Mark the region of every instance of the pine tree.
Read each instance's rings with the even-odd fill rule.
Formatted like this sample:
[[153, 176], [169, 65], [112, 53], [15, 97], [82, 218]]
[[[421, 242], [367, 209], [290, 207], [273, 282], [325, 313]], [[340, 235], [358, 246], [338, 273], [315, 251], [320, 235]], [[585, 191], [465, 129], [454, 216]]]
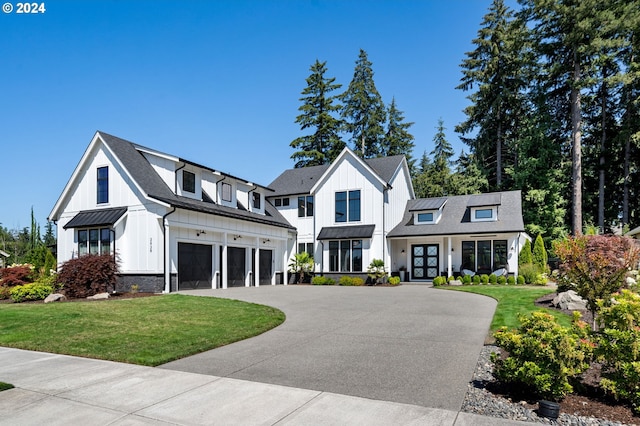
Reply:
[[526, 239], [524, 244], [519, 254], [518, 263], [519, 266], [525, 265], [534, 263], [533, 262], [533, 258], [530, 240]]
[[386, 112], [384, 104], [380, 95], [376, 88], [373, 77], [372, 63], [368, 60], [367, 53], [361, 49], [355, 66], [353, 78], [345, 92], [339, 97], [343, 105], [341, 116], [344, 121], [344, 129], [350, 136], [350, 140], [355, 151], [365, 158], [377, 157], [383, 154], [382, 147], [385, 135], [384, 126], [386, 119]]
[[412, 152], [415, 145], [413, 141], [414, 137], [407, 131], [414, 123], [405, 123], [404, 120], [403, 112], [397, 109], [395, 99], [393, 97], [388, 109], [388, 117], [387, 130], [382, 150], [382, 156], [404, 155], [407, 161], [410, 171], [413, 171], [415, 161], [412, 157]]
[[336, 97], [329, 94], [335, 90], [341, 88], [340, 84], [335, 83], [335, 78], [326, 78], [325, 74], [327, 70], [325, 62], [316, 61], [310, 68], [311, 74], [306, 80], [307, 86], [302, 92], [303, 97], [299, 99], [304, 103], [299, 108], [301, 114], [297, 116], [295, 122], [301, 125], [301, 131], [310, 128], [315, 130], [313, 134], [300, 137], [291, 142], [290, 146], [298, 151], [290, 156], [296, 161], [295, 168], [331, 163], [339, 154], [345, 145], [339, 136], [341, 121], [332, 115], [340, 110], [340, 105], [334, 103]]
[[547, 253], [541, 233], [540, 235], [539, 233], [535, 240], [533, 248], [532, 255], [533, 264], [537, 266], [541, 272], [546, 272], [547, 269], [548, 257]]

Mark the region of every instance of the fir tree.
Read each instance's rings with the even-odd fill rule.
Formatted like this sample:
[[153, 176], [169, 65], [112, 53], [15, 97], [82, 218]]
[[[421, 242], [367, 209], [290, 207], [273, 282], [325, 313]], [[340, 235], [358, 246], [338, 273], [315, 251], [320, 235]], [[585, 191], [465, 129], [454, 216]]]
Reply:
[[335, 90], [341, 88], [340, 84], [335, 83], [335, 78], [325, 78], [326, 68], [326, 62], [319, 62], [317, 59], [310, 69], [312, 73], [306, 80], [307, 86], [302, 92], [303, 97], [299, 99], [304, 103], [299, 108], [301, 114], [297, 116], [295, 122], [301, 125], [301, 131], [310, 128], [314, 130], [313, 134], [300, 137], [291, 142], [290, 146], [298, 151], [290, 156], [296, 161], [295, 168], [331, 163], [344, 148], [344, 143], [339, 136], [341, 121], [333, 116], [341, 107], [333, 102], [337, 98], [329, 94]]
[[341, 116], [344, 121], [344, 129], [349, 134], [354, 151], [358, 153], [364, 158], [378, 157], [384, 154], [382, 148], [385, 136], [384, 127], [386, 120], [386, 110], [381, 97], [375, 85], [373, 77], [372, 63], [368, 60], [367, 53], [361, 49], [356, 64], [353, 77], [346, 91], [339, 97], [343, 104]]
[[414, 146], [414, 137], [407, 131], [414, 123], [405, 123], [404, 120], [403, 112], [397, 109], [394, 97], [388, 109], [388, 119], [387, 130], [381, 154], [385, 156], [400, 155], [404, 155], [407, 161], [410, 171], [413, 171], [415, 160], [412, 159], [412, 153]]

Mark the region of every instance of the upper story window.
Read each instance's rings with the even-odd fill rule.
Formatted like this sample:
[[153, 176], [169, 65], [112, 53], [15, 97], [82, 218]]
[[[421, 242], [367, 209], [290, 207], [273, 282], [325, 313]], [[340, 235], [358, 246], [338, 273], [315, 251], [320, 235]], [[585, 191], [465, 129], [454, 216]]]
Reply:
[[195, 193], [196, 183], [195, 178], [195, 174], [189, 171], [183, 170], [183, 191], [191, 193]]
[[479, 207], [472, 209], [472, 221], [493, 221], [497, 220], [497, 207]]
[[290, 204], [290, 199], [288, 198], [276, 198], [275, 201], [275, 206], [278, 207], [285, 206], [289, 206]]
[[223, 201], [230, 202], [232, 201], [232, 188], [231, 184], [223, 182], [222, 184], [221, 182], [221, 198]]
[[429, 212], [427, 213], [418, 213], [417, 215], [417, 219], [418, 223], [433, 223], [434, 221], [434, 216], [433, 212]]
[[108, 171], [108, 167], [99, 167], [97, 170], [97, 203], [100, 204], [109, 203], [109, 194]]
[[361, 217], [361, 190], [353, 190], [351, 191], [343, 191], [335, 193], [335, 222], [349, 222], [360, 221]]
[[298, 217], [312, 217], [314, 214], [314, 201], [312, 195], [306, 196], [298, 196]]
[[253, 208], [256, 209], [260, 209], [261, 207], [261, 194], [256, 192], [253, 192], [252, 195], [252, 200]]

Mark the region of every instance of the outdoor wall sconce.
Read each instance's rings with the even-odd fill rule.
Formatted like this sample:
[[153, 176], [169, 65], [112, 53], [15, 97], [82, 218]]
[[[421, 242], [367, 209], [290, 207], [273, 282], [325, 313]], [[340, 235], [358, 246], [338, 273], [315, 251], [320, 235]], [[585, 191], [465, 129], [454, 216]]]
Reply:
[[267, 240], [263, 240], [263, 244], [269, 243], [270, 241], [270, 239], [265, 239]]
[[404, 254], [405, 252], [404, 248], [403, 250], [402, 248], [401, 253]]
[[238, 239], [240, 239], [243, 237], [240, 235], [234, 235], [233, 237], [234, 241]]
[[202, 235], [206, 235], [206, 234], [205, 230], [199, 230], [197, 231], [196, 232], [197, 236], [200, 236], [202, 233]]

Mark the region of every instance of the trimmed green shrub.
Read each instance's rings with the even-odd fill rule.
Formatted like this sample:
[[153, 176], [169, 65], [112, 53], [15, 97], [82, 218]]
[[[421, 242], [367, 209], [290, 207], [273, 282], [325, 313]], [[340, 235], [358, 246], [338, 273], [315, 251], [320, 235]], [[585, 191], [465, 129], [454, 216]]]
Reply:
[[526, 264], [519, 267], [519, 276], [523, 277], [526, 284], [531, 285], [535, 284], [538, 280], [539, 275], [541, 274], [537, 266], [532, 264]]
[[529, 240], [527, 239], [524, 244], [519, 254], [518, 263], [519, 266], [527, 264], [532, 264], [533, 262], [533, 257], [532, 253], [531, 244]]
[[399, 283], [400, 285], [400, 277], [394, 276], [393, 276], [388, 279], [388, 283], [392, 286], [397, 286]]
[[489, 284], [489, 276], [486, 274], [482, 274], [480, 277], [481, 284], [485, 285]]
[[494, 334], [496, 344], [509, 354], [502, 360], [496, 353], [492, 357], [495, 367], [495, 377], [506, 383], [512, 383], [528, 388], [544, 399], [558, 400], [573, 391], [572, 382], [589, 367], [593, 352], [594, 345], [589, 339], [589, 326], [579, 319], [580, 315], [576, 312], [571, 328], [561, 327], [553, 315], [538, 310], [527, 317], [520, 316], [521, 325], [518, 330], [509, 330], [504, 326]]
[[433, 285], [437, 287], [440, 286], [444, 285], [447, 283], [446, 278], [441, 276], [438, 276], [433, 279]]
[[339, 280], [339, 285], [344, 286], [360, 286], [364, 285], [364, 281], [362, 278], [358, 277], [347, 276], [345, 275], [346, 276], [341, 276]]
[[488, 279], [490, 284], [497, 284], [498, 280], [498, 277], [494, 274], [493, 273], [489, 275]]
[[526, 283], [525, 279], [522, 275], [518, 275], [517, 280], [517, 284], [520, 285], [525, 285]]
[[447, 278], [447, 282], [450, 283], [450, 282], [455, 280], [456, 279], [452, 276], [450, 276]]
[[93, 255], [89, 254], [73, 259], [63, 263], [57, 276], [57, 281], [62, 287], [64, 294], [70, 298], [82, 298], [115, 289], [118, 268], [114, 257], [108, 254], [98, 255]]
[[472, 277], [469, 275], [464, 275], [461, 280], [464, 286], [465, 285], [470, 285], [472, 282]]
[[545, 247], [544, 242], [540, 234], [539, 233], [535, 240], [533, 248], [532, 257], [533, 264], [536, 265], [541, 272], [547, 272], [548, 268], [548, 255]]
[[330, 277], [320, 276], [314, 276], [310, 282], [314, 285], [333, 285], [335, 284], [335, 280], [331, 279]]
[[472, 283], [475, 285], [479, 285], [481, 281], [481, 280], [479, 275], [474, 275], [472, 278]]
[[[502, 275], [502, 276], [497, 277], [496, 282], [497, 284], [502, 285], [506, 285], [508, 281], [507, 277], [506, 277]], [[514, 277], [509, 277], [512, 278]], [[515, 281], [514, 282], [515, 284]]]
[[620, 294], [615, 292], [609, 300], [598, 300], [598, 312], [597, 320], [600, 326], [600, 331], [596, 334], [597, 342], [597, 360], [603, 363], [602, 376], [600, 383], [603, 389], [618, 399], [627, 400], [631, 403], [635, 412], [640, 413], [640, 352], [637, 347], [640, 340], [640, 295], [628, 290], [622, 290]]
[[10, 291], [10, 297], [15, 302], [21, 302], [33, 300], [44, 300], [49, 294], [53, 293], [53, 286], [45, 283], [36, 282], [27, 284], [15, 286]]

